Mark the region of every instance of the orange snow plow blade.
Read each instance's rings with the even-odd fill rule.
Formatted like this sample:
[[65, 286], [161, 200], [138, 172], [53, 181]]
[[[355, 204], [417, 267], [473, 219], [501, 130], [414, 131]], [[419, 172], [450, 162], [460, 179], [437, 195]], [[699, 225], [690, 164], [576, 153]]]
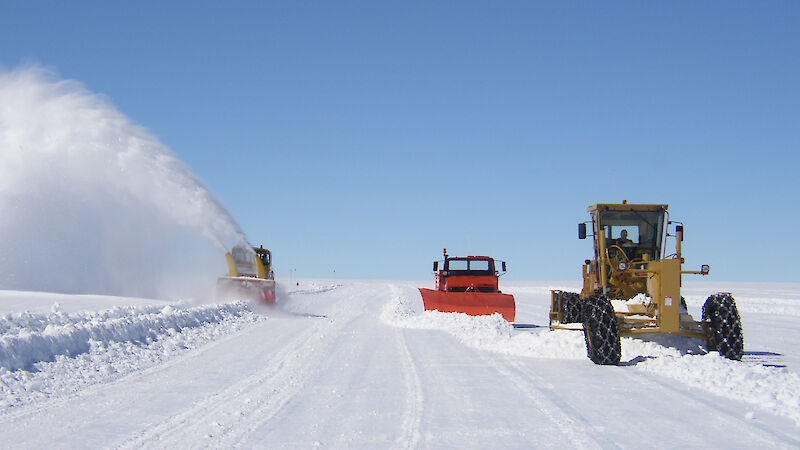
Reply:
[[437, 310], [441, 312], [459, 312], [474, 316], [489, 315], [499, 312], [508, 322], [513, 323], [515, 319], [515, 303], [513, 295], [493, 292], [451, 292], [419, 288], [423, 301], [425, 310]]

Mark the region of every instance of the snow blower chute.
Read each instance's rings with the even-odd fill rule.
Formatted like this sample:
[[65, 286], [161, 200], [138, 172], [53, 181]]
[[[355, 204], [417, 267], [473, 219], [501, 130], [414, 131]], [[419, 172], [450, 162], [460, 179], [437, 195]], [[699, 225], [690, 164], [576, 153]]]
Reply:
[[[498, 279], [500, 274], [496, 269], [494, 258], [483, 256], [449, 257], [444, 249], [443, 269], [439, 270], [439, 261], [433, 262], [433, 269], [436, 279], [436, 290], [419, 288], [423, 301], [425, 310], [437, 310], [441, 312], [459, 312], [475, 316], [499, 313], [509, 322], [513, 323], [515, 319], [515, 303], [513, 295], [501, 293], [498, 288]], [[501, 261], [502, 272], [506, 271], [506, 261]]]
[[226, 254], [229, 272], [228, 276], [219, 277], [217, 285], [217, 299], [251, 300], [268, 305], [275, 305], [275, 284], [271, 261], [271, 252], [261, 246], [257, 248], [250, 248], [242, 246], [234, 246], [231, 251]]

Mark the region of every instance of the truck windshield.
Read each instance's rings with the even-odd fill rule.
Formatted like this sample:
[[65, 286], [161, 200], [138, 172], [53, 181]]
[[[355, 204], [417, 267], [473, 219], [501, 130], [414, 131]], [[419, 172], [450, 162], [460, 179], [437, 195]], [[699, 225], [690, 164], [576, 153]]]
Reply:
[[486, 275], [488, 274], [493, 275], [494, 267], [493, 261], [489, 259], [477, 259], [455, 258], [448, 258], [445, 270], [451, 271], [461, 271], [476, 275]]

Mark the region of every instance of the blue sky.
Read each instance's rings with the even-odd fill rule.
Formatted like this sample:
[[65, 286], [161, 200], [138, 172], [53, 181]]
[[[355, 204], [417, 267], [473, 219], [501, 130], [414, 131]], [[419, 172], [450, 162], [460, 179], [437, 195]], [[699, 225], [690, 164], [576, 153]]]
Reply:
[[576, 223], [586, 220], [588, 204], [621, 201], [670, 204], [672, 217], [686, 224], [685, 256], [689, 265], [711, 264], [711, 281], [799, 281], [793, 263], [800, 251], [794, 228], [800, 218], [797, 207], [800, 130], [800, 5], [796, 2], [659, 2], [83, 2], [33, 1], [0, 4], [0, 64], [7, 69], [35, 62], [109, 97], [120, 110], [162, 140], [206, 183], [238, 221], [252, 242], [273, 248], [278, 276], [407, 279], [430, 279], [430, 264], [446, 245], [452, 254], [488, 254], [508, 261], [510, 280], [578, 280], [582, 261], [590, 256], [590, 242], [576, 239]]

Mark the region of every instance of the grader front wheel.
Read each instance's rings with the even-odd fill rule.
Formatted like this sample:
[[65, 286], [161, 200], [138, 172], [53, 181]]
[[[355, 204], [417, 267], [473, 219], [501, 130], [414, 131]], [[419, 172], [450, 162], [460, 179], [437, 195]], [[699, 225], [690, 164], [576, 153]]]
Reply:
[[740, 316], [733, 297], [728, 294], [714, 294], [707, 299], [702, 309], [702, 319], [706, 326], [710, 351], [718, 351], [721, 356], [733, 360], [741, 360], [743, 355], [743, 335]]
[[606, 297], [599, 295], [593, 295], [582, 301], [582, 315], [584, 332], [587, 351], [587, 355], [595, 364], [606, 365], [618, 365], [621, 358], [621, 347], [620, 336], [615, 313], [612, 304]]

